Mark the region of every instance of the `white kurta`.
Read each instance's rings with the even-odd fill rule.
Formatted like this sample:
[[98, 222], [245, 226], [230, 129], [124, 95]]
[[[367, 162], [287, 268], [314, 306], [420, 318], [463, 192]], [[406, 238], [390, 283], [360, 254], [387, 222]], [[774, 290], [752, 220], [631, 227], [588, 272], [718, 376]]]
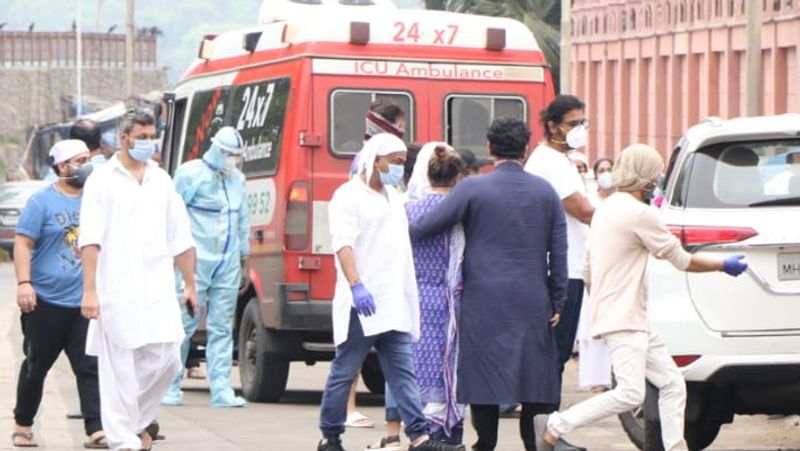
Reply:
[[79, 246], [98, 245], [100, 249], [96, 278], [101, 318], [90, 322], [87, 340], [87, 352], [96, 356], [99, 349], [97, 341], [101, 330], [118, 348], [133, 349], [152, 343], [180, 342], [184, 336], [179, 305], [174, 294], [175, 279], [173, 257], [194, 246], [188, 216], [169, 176], [153, 162], [149, 161], [141, 184], [126, 170], [116, 156], [90, 176], [84, 188]]
[[[367, 186], [360, 177], [356, 177], [337, 188], [329, 207], [330, 229], [334, 253], [347, 246], [352, 247], [360, 280], [373, 297], [376, 304], [376, 313], [370, 317], [358, 316], [366, 337], [390, 331], [407, 332], [416, 341], [419, 337], [419, 302], [406, 213], [401, 195], [393, 189], [384, 189], [384, 194], [376, 192]], [[350, 311], [353, 307], [352, 292], [337, 259], [337, 280], [333, 303], [333, 319], [334, 341], [337, 346], [346, 341], [349, 327]]]

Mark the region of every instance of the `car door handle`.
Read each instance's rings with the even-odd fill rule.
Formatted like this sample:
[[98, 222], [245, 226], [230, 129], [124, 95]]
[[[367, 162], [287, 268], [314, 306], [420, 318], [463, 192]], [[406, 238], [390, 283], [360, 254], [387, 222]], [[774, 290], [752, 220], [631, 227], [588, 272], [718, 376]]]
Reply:
[[756, 281], [756, 282], [762, 289], [771, 294], [782, 296], [795, 296], [800, 295], [800, 291], [795, 290], [791, 290], [781, 289], [774, 286], [768, 281], [756, 270], [749, 265], [746, 271], [748, 275]]

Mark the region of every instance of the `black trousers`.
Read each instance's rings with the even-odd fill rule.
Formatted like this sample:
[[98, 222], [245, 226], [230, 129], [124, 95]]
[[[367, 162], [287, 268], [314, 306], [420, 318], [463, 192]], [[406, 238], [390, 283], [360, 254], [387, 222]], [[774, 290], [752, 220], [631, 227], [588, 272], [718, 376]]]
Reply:
[[14, 413], [16, 423], [21, 426], [32, 426], [42, 398], [44, 382], [47, 374], [62, 351], [65, 351], [77, 380], [77, 384], [86, 433], [90, 435], [102, 429], [100, 414], [100, 400], [96, 357], [86, 355], [85, 348], [88, 325], [88, 320], [82, 317], [79, 308], [67, 308], [57, 306], [37, 298], [37, 305], [34, 311], [22, 315], [21, 320], [24, 337], [23, 350], [25, 357], [20, 370], [17, 388], [17, 400]]
[[[478, 441], [472, 446], [473, 451], [493, 451], [497, 444], [499, 420], [499, 405], [478, 405], [474, 404], [470, 406], [473, 425], [478, 435]], [[519, 422], [520, 435], [526, 451], [536, 451], [535, 438], [535, 434], [533, 426], [533, 420], [535, 415], [546, 413], [550, 413], [556, 410], [556, 406], [551, 404], [529, 403], [522, 403], [522, 411]]]
[[568, 282], [566, 302], [561, 313], [559, 323], [555, 328], [555, 335], [560, 369], [559, 373], [563, 373], [564, 367], [571, 357], [573, 352], [575, 342], [582, 304], [584, 291], [584, 281], [580, 279], [569, 279]]

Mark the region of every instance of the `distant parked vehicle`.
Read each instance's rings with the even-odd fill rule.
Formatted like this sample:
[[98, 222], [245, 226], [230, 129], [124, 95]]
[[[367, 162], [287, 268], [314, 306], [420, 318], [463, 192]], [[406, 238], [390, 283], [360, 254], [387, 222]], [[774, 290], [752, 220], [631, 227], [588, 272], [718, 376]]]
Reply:
[[[664, 199], [660, 212], [665, 222], [690, 252], [703, 251], [721, 256], [745, 254], [750, 266], [746, 273], [734, 280], [719, 274], [696, 274], [677, 272], [664, 261], [652, 260], [649, 269], [649, 314], [651, 326], [662, 335], [687, 381], [686, 440], [690, 450], [704, 449], [714, 441], [722, 425], [733, 421], [735, 414], [800, 414], [800, 113], [781, 116], [710, 120], [691, 128], [674, 149], [662, 188]], [[661, 450], [661, 442], [656, 389], [650, 387], [643, 407], [620, 416], [625, 430], [638, 448], [646, 450]]]
[[36, 192], [48, 184], [47, 182], [39, 181], [27, 181], [23, 182], [8, 182], [0, 185], [0, 248], [4, 249], [13, 257], [13, 252], [15, 229], [22, 212], [29, 198]]

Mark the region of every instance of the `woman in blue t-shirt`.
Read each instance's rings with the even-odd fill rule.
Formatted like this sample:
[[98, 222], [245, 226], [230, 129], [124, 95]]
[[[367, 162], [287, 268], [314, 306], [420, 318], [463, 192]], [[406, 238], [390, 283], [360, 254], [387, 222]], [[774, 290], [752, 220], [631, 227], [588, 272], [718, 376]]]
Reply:
[[24, 337], [23, 351], [26, 357], [21, 366], [17, 388], [17, 402], [14, 410], [15, 426], [12, 436], [13, 445], [19, 447], [37, 447], [31, 428], [41, 401], [45, 377], [61, 352], [65, 350], [77, 379], [81, 408], [89, 441], [84, 444], [88, 448], [108, 448], [101, 424], [96, 357], [86, 356], [85, 349], [88, 321], [81, 316], [80, 307], [83, 292], [81, 259], [78, 245], [80, 208], [83, 185], [92, 168], [87, 162], [91, 156], [84, 142], [79, 140], [64, 140], [56, 143], [50, 151], [51, 164], [58, 180], [30, 197], [16, 228], [14, 259], [18, 287], [17, 302], [22, 312], [22, 325]]

